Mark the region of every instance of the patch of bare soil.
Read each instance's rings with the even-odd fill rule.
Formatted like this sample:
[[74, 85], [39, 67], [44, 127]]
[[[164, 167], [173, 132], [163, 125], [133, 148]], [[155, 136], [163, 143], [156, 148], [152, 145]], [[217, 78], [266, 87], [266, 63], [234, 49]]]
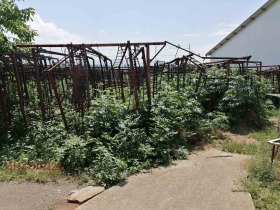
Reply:
[[49, 182], [42, 184], [30, 182], [16, 183], [18, 182], [6, 182], [0, 183], [0, 210], [48, 210], [52, 209], [61, 210], [73, 210], [79, 205], [75, 204], [68, 204], [67, 202], [68, 194], [73, 190], [81, 188], [85, 186], [79, 186], [77, 182], [70, 181], [66, 180], [59, 180], [57, 183]]
[[240, 143], [254, 144], [258, 144], [259, 142], [255, 139], [253, 138], [249, 135], [243, 135], [235, 134], [228, 132], [223, 132], [223, 135], [225, 139], [229, 139], [233, 141], [233, 142]]

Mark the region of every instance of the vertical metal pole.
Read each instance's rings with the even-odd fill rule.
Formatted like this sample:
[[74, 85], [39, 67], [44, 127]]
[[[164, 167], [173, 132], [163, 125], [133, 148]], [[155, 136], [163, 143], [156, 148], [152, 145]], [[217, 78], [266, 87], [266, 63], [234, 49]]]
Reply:
[[78, 82], [77, 77], [78, 71], [76, 66], [75, 65], [74, 51], [73, 48], [72, 44], [68, 46], [69, 55], [70, 67], [72, 75], [72, 82], [73, 94], [72, 92], [73, 96], [73, 101], [76, 108], [77, 108], [79, 100], [78, 99], [78, 89], [77, 84]]
[[20, 105], [20, 109], [22, 113], [23, 118], [25, 123], [26, 128], [27, 126], [27, 119], [26, 114], [24, 110], [24, 104], [22, 98], [23, 95], [22, 94], [20, 82], [20, 78], [18, 72], [16, 56], [16, 50], [14, 50], [13, 53], [12, 59], [13, 61], [15, 77], [16, 77], [17, 89]]
[[179, 59], [175, 62], [177, 62], [177, 91], [179, 91], [179, 72], [180, 64], [180, 60]]
[[121, 94], [123, 102], [125, 102], [124, 87], [124, 75], [123, 70], [120, 70], [120, 80], [121, 90]]
[[198, 92], [202, 77], [203, 73], [203, 68], [199, 67], [198, 70], [200, 70], [200, 72], [198, 80], [196, 83], [196, 88], [195, 92]]
[[51, 84], [52, 88], [54, 92], [55, 98], [56, 96], [57, 103], [58, 103], [62, 118], [63, 121], [65, 126], [65, 130], [69, 130], [69, 129], [65, 115], [62, 105], [62, 103], [60, 99], [60, 97], [57, 90], [53, 77], [52, 72], [47, 72], [49, 80]]
[[133, 85], [132, 89], [134, 94], [136, 106], [136, 109], [139, 109], [139, 99], [138, 95], [137, 86], [136, 73], [134, 67], [132, 54], [131, 49], [130, 41], [128, 41], [127, 44], [128, 44], [129, 56], [129, 60], [131, 73], [132, 85]]
[[2, 106], [3, 112], [4, 128], [7, 128], [8, 126], [8, 122], [7, 111], [6, 107], [4, 94], [2, 90], [2, 86], [0, 82], [0, 103]]
[[168, 73], [167, 79], [169, 82], [170, 78], [170, 64], [168, 62], [168, 71], [167, 75]]
[[106, 87], [105, 82], [104, 72], [103, 69], [101, 57], [99, 55], [100, 66], [101, 70], [101, 74], [103, 83], [103, 89], [104, 91]]
[[111, 87], [111, 76], [108, 66], [108, 61], [109, 60], [105, 59], [105, 63], [106, 75], [108, 83], [108, 87]]
[[87, 66], [87, 56], [85, 47], [83, 44], [83, 57], [84, 69], [85, 73], [86, 85], [87, 103], [87, 108], [91, 107], [90, 106], [90, 94], [89, 79], [89, 70]]
[[273, 165], [275, 155], [275, 151], [276, 147], [277, 146], [273, 145], [272, 148], [271, 162], [271, 168]]
[[[148, 104], [151, 105], [151, 80], [150, 75], [151, 77], [150, 62], [150, 49], [149, 45], [146, 45], [146, 68], [145, 72], [146, 82], [147, 94], [148, 100]], [[143, 59], [145, 59], [145, 54], [143, 49]], [[145, 61], [144, 62], [145, 64]]]
[[259, 76], [261, 79], [262, 73], [262, 62], [260, 62], [259, 71]]
[[41, 83], [41, 77], [38, 65], [38, 61], [35, 49], [33, 47], [32, 52], [32, 54], [33, 58], [35, 71], [36, 79], [37, 90], [39, 97], [39, 101], [42, 114], [42, 119], [44, 122], [45, 118], [45, 108], [43, 98]]
[[118, 94], [116, 82], [116, 75], [115, 70], [113, 66], [111, 59], [110, 62], [110, 71], [111, 79], [113, 80], [114, 88], [117, 96], [117, 94]]

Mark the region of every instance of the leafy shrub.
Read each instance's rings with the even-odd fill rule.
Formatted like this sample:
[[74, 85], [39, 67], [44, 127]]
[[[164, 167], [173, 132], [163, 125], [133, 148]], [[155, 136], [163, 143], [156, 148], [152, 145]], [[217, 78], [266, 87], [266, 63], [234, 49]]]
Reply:
[[219, 105], [219, 109], [224, 112], [229, 116], [230, 121], [234, 124], [239, 123], [243, 121], [254, 126], [260, 126], [264, 124], [267, 119], [269, 114], [268, 109], [269, 105], [266, 100], [266, 94], [268, 93], [268, 89], [264, 81], [257, 76], [255, 72], [250, 72], [246, 77], [236, 74], [232, 79], [229, 84], [228, 90], [226, 91], [224, 96]]

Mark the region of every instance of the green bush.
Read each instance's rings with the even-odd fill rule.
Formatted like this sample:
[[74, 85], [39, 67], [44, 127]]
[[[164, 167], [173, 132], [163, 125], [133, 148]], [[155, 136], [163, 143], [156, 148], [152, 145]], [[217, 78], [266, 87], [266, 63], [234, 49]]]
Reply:
[[252, 72], [245, 76], [235, 74], [229, 84], [228, 88], [219, 104], [219, 110], [227, 114], [230, 120], [233, 124], [237, 124], [243, 122], [253, 126], [261, 126], [265, 124], [268, 118], [269, 114], [268, 109], [271, 105], [266, 99], [266, 95], [269, 90], [266, 85], [263, 79], [260, 79], [253, 70]]

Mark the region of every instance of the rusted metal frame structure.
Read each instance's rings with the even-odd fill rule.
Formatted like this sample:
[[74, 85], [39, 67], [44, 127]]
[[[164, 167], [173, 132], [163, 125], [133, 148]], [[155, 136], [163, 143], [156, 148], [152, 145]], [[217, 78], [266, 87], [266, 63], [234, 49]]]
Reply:
[[[150, 108], [151, 104], [151, 93], [150, 80], [151, 82], [150, 75], [150, 65], [147, 63], [150, 63], [150, 53], [149, 46], [147, 45], [148, 46], [142, 47], [136, 51], [134, 57], [137, 58], [140, 54], [143, 61], [143, 65], [144, 71], [142, 76], [141, 74], [140, 79], [143, 76], [145, 79], [146, 91], [147, 97], [147, 101]], [[146, 47], [146, 54], [145, 51], [145, 47]], [[143, 99], [144, 97], [144, 92], [143, 94]]]
[[[239, 68], [239, 72], [240, 74], [244, 74], [246, 72], [244, 68], [248, 66], [243, 64], [245, 63], [247, 64], [251, 58], [251, 56], [248, 56], [244, 57], [203, 57], [203, 60], [207, 60], [210, 59], [213, 61], [203, 63], [209, 68], [215, 66], [219, 68], [222, 68], [227, 69], [227, 74], [229, 77], [230, 73], [231, 75], [232, 65], [238, 66]], [[240, 65], [241, 63], [242, 67]]]
[[[87, 47], [85, 51], [84, 52], [84, 62], [88, 65], [84, 65], [84, 69], [85, 68], [91, 69], [88, 59], [93, 59], [91, 60], [95, 61], [94, 58], [87, 55], [88, 53], [92, 56], [97, 56], [100, 63], [100, 66], [98, 67], [94, 64], [93, 63], [93, 68], [95, 72], [93, 72], [93, 76], [94, 74], [96, 76], [97, 71], [101, 72], [103, 85], [103, 89], [104, 89], [112, 87], [114, 88], [117, 94], [116, 72], [115, 74], [115, 72], [113, 66], [112, 60], [108, 58], [108, 57], [97, 51], [91, 48]], [[95, 85], [96, 84], [99, 82], [100, 82], [97, 77], [91, 76], [90, 76], [92, 83], [93, 81]], [[91, 70], [90, 73], [92, 73]], [[93, 88], [96, 89], [96, 87]], [[88, 74], [91, 75], [92, 75], [92, 74]], [[106, 82], [105, 80], [106, 77]], [[103, 65], [102, 63], [103, 61]]]
[[59, 107], [62, 119], [66, 130], [70, 129], [69, 128], [68, 123], [66, 119], [66, 118], [62, 104], [61, 98], [60, 97], [56, 86], [55, 83], [52, 72], [54, 68], [52, 68], [48, 70], [47, 69], [46, 73], [48, 76], [49, 81], [51, 85], [53, 91]]
[[[177, 58], [169, 62], [166, 62], [168, 74], [168, 80], [174, 78], [174, 77], [176, 73], [177, 86], [177, 90], [179, 90], [181, 77], [182, 77], [183, 81], [183, 88], [185, 85], [185, 81], [186, 75], [190, 74], [191, 73], [198, 73], [199, 75], [197, 80], [196, 81], [196, 92], [197, 92], [200, 85], [201, 79], [203, 74], [204, 74], [207, 67], [202, 63], [197, 60], [194, 56], [199, 56], [195, 54], [190, 52], [189, 54], [180, 58]], [[199, 58], [201, 58], [200, 55]]]
[[39, 103], [41, 110], [42, 116], [42, 120], [45, 121], [46, 119], [45, 109], [45, 105], [43, 99], [43, 93], [41, 83], [42, 83], [41, 74], [40, 70], [39, 69], [36, 49], [34, 47], [32, 50], [32, 53], [34, 64], [35, 73], [36, 77], [35, 81], [36, 81], [37, 90], [39, 98]]
[[22, 90], [21, 81], [19, 74], [18, 68], [17, 56], [17, 52], [15, 48], [12, 55], [12, 60], [14, 72], [17, 85], [17, 90], [18, 96], [20, 107], [20, 108], [24, 122], [24, 123], [27, 128], [28, 123], [27, 122], [27, 117], [25, 111], [24, 101], [23, 100], [25, 96], [24, 95]]
[[[165, 72], [165, 68], [166, 64], [164, 61], [156, 61], [153, 67], [153, 75], [152, 73], [153, 79], [153, 94], [152, 92], [153, 97], [158, 93], [158, 89], [161, 87], [161, 83], [162, 77]], [[160, 76], [160, 79], [157, 78]]]
[[[280, 147], [280, 116], [278, 116], [278, 121], [277, 126], [278, 138], [276, 139], [270, 140], [269, 139], [268, 144], [272, 146], [271, 149], [271, 167], [273, 167], [273, 163], [275, 158], [277, 157]], [[270, 93], [266, 95], [279, 99], [280, 98], [280, 94], [274, 94]], [[265, 66], [265, 68], [269, 68], [267, 69], [278, 67], [275, 65], [273, 66]]]
[[[228, 67], [228, 77], [233, 65], [240, 65], [240, 74], [245, 74], [249, 70], [256, 70], [262, 73], [260, 62], [249, 61], [249, 57], [237, 58], [215, 58], [203, 57], [169, 42], [154, 42], [134, 43], [128, 42], [126, 43], [92, 44], [69, 44], [47, 45], [18, 45], [18, 47], [25, 47], [32, 48], [32, 54], [22, 54], [16, 51], [14, 52], [15, 58], [13, 60], [20, 104], [23, 116], [26, 112], [25, 107], [28, 103], [24, 97], [28, 97], [27, 82], [35, 83], [39, 98], [39, 107], [41, 110], [43, 120], [49, 119], [49, 114], [45, 110], [54, 110], [53, 104], [58, 106], [66, 129], [70, 129], [69, 124], [65, 116], [65, 112], [63, 102], [65, 100], [71, 102], [75, 109], [83, 115], [85, 109], [90, 107], [91, 100], [98, 96], [97, 90], [102, 82], [103, 90], [116, 91], [116, 95], [125, 101], [124, 88], [128, 87], [135, 101], [135, 108], [139, 110], [141, 103], [141, 90], [146, 95], [148, 104], [151, 105], [151, 101], [153, 96], [158, 93], [158, 88], [160, 88], [163, 75], [167, 74], [167, 80], [177, 79], [177, 89], [180, 90], [181, 81], [184, 87], [186, 78], [191, 73], [198, 73], [196, 80], [196, 93], [198, 90], [204, 77], [207, 68], [217, 65]], [[186, 55], [168, 62], [156, 61], [154, 67], [150, 64], [168, 44], [186, 52]], [[118, 47], [117, 55], [114, 62], [102, 53], [94, 49], [96, 47]], [[151, 59], [150, 54], [150, 45], [162, 46]], [[63, 48], [67, 49], [67, 53], [56, 52], [58, 50], [47, 50], [46, 48], [54, 49]], [[200, 59], [205, 60], [210, 59], [217, 60], [213, 62], [204, 63], [197, 61]], [[0, 100], [1, 106], [3, 100]], [[28, 68], [32, 69], [27, 71]]]
[[270, 66], [262, 66], [263, 69], [262, 74], [263, 77], [266, 78], [266, 84], [271, 85], [273, 89], [274, 93], [280, 93], [280, 65], [274, 65]]
[[[124, 73], [125, 69], [123, 68], [121, 68], [121, 66], [124, 60], [126, 61], [126, 66], [128, 66], [128, 64], [125, 56], [128, 48], [126, 44], [125, 49], [124, 50], [122, 46], [118, 46], [118, 50], [117, 55], [115, 61], [113, 65], [116, 69], [117, 67], [118, 77], [120, 81], [119, 90], [119, 91], [121, 95], [123, 102], [125, 102], [124, 87]], [[118, 58], [121, 57], [120, 59]]]
[[[128, 77], [131, 81], [130, 86], [131, 91], [134, 96], [136, 104], [136, 108], [138, 109], [140, 104], [139, 103], [140, 99], [139, 95], [140, 91], [140, 87], [143, 83], [142, 77], [145, 79], [146, 91], [149, 106], [151, 103], [151, 69], [150, 62], [151, 64], [150, 51], [150, 45], [163, 45], [161, 49], [156, 53], [157, 56], [161, 50], [166, 46], [166, 42], [162, 42], [150, 43], [151, 42], [143, 43], [133, 43], [127, 42], [126, 46], [123, 44], [118, 46], [118, 51], [116, 59], [113, 66], [117, 67], [119, 74], [121, 86], [121, 94], [123, 101], [125, 101], [124, 94], [124, 84], [125, 86], [124, 77], [126, 72]], [[143, 66], [140, 66], [140, 61], [139, 63], [138, 57], [141, 53], [142, 56]], [[126, 63], [123, 68], [121, 66], [125, 61]], [[146, 54], [145, 51], [145, 47], [146, 49]], [[156, 57], [155, 55], [153, 59]], [[145, 94], [143, 91], [143, 95]], [[128, 51], [128, 56], [127, 54]]]
[[[56, 100], [55, 104], [57, 104], [59, 108], [61, 117], [63, 121], [66, 130], [70, 129], [69, 128], [64, 109], [62, 103], [63, 99], [62, 98], [60, 93], [59, 95], [59, 91], [56, 82], [59, 78], [57, 76], [59, 75], [54, 73], [57, 71], [58, 71], [61, 73], [59, 68], [61, 64], [71, 57], [70, 53], [69, 55], [67, 55], [61, 59], [55, 65], [51, 66], [43, 71], [47, 76], [49, 84], [51, 85], [51, 88], [53, 92], [54, 96]], [[61, 82], [63, 79], [64, 78], [61, 78]], [[63, 83], [62, 84], [63, 86]]]
[[[32, 54], [22, 53], [16, 53], [15, 58], [14, 68], [16, 69], [17, 75], [18, 88], [20, 93], [19, 97], [23, 107], [23, 113], [27, 116], [30, 112], [32, 110], [36, 111], [39, 108], [41, 111], [41, 116], [43, 120], [49, 119], [51, 114], [51, 107], [50, 102], [53, 96], [50, 94], [50, 90], [48, 80], [43, 71], [47, 67], [52, 65], [53, 60], [57, 61], [57, 58], [52, 58], [49, 56], [44, 57], [44, 55], [41, 55], [39, 49], [34, 48], [32, 51]], [[36, 88], [36, 92], [28, 92], [31, 91], [26, 87], [31, 85], [35, 84]], [[38, 106], [39, 106], [37, 109], [37, 100], [39, 99]], [[48, 115], [46, 110], [49, 110]], [[49, 63], [46, 63], [48, 59]]]
[[211, 59], [213, 61], [208, 62], [204, 62], [204, 63], [207, 67], [207, 69], [209, 69], [214, 66], [215, 66], [220, 69], [225, 69], [226, 71], [226, 77], [224, 78], [210, 78], [213, 79], [226, 79], [228, 84], [231, 79], [232, 73], [233, 70], [237, 68], [239, 72], [240, 75], [245, 75], [250, 71], [256, 71], [259, 76], [261, 76], [262, 68], [262, 62], [258, 61], [251, 61], [251, 56], [246, 56], [244, 57], [203, 57], [204, 61], [205, 60]]
[[135, 100], [136, 109], [139, 109], [140, 108], [140, 104], [138, 92], [137, 83], [137, 73], [134, 66], [133, 57], [131, 46], [129, 41], [128, 40], [127, 44], [129, 56], [130, 73], [131, 78], [132, 82], [132, 90]]
[[[33, 46], [31, 58], [36, 78], [37, 91], [39, 95], [40, 106], [42, 114], [42, 119], [45, 119], [45, 103], [44, 105], [45, 94], [43, 90], [47, 82], [50, 85], [57, 104], [59, 107], [66, 129], [69, 129], [62, 104], [61, 94], [56, 86], [56, 82], [59, 78], [63, 84], [63, 74], [60, 68], [63, 63], [69, 60], [71, 72], [74, 82], [77, 71], [77, 59], [80, 59], [80, 64], [83, 63], [82, 67], [86, 75], [84, 78], [86, 82], [86, 91], [87, 108], [90, 104], [89, 78], [94, 78], [89, 76], [90, 65], [88, 59], [95, 60], [88, 55], [95, 50], [89, 50], [91, 45], [42, 45], [30, 45]], [[150, 44], [160, 44], [165, 45], [165, 42], [159, 43], [143, 43], [144, 47], [146, 47], [146, 57], [142, 47], [141, 49], [144, 68], [144, 72], [136, 71], [135, 67], [137, 62], [139, 63], [135, 51], [139, 48], [129, 49], [132, 44], [128, 42], [125, 47], [129, 53], [129, 58], [130, 62], [129, 67], [131, 76], [136, 104], [136, 108], [139, 108], [138, 88], [141, 82], [139, 79], [144, 76], [146, 81], [146, 86], [150, 86], [150, 63], [149, 48]], [[112, 66], [112, 61], [104, 58], [105, 61], [99, 70], [103, 77], [103, 81], [105, 86], [105, 80], [104, 75], [106, 75], [107, 83], [107, 88], [114, 84], [116, 90], [115, 70]], [[46, 54], [65, 56], [65, 58], [58, 61], [53, 65], [49, 64], [47, 66], [46, 62], [40, 58], [48, 59]], [[57, 47], [67, 47], [69, 54], [59, 53], [41, 48], [39, 47], [48, 47], [52, 48]], [[151, 104], [151, 99], [150, 88], [148, 88], [147, 93], [148, 103]], [[101, 55], [95, 51], [94, 54], [100, 59]], [[75, 87], [73, 87], [73, 95], [75, 95]], [[134, 46], [139, 46], [139, 43], [134, 43]], [[23, 88], [20, 88], [20, 92], [23, 92]], [[102, 44], [100, 45], [92, 45], [95, 46], [103, 46]], [[64, 90], [62, 95], [66, 95]], [[42, 75], [47, 74], [46, 78]], [[102, 71], [104, 67], [106, 72]], [[104, 46], [112, 46], [107, 44]], [[120, 44], [120, 46], [124, 46], [124, 44]], [[26, 45], [23, 47], [31, 47]], [[123, 85], [123, 81], [119, 82]], [[40, 55], [44, 53], [44, 56]], [[98, 80], [93, 82], [99, 82]], [[61, 89], [64, 89], [63, 85]], [[18, 85], [19, 88], [21, 85]], [[75, 52], [79, 51], [79, 53]]]
[[262, 68], [262, 62], [258, 61], [251, 61], [251, 56], [248, 56], [244, 57], [203, 57], [204, 60], [211, 59], [211, 60], [215, 60], [217, 61], [205, 62], [203, 63], [208, 67], [206, 68], [210, 68], [213, 66], [217, 66], [215, 67], [227, 69], [228, 73], [227, 71], [228, 77], [231, 73], [232, 69], [234, 69], [234, 67], [238, 67], [239, 73], [239, 74], [243, 75], [247, 74], [248, 71], [252, 70], [257, 71], [258, 75], [261, 76]]
[[276, 139], [268, 141], [269, 144], [273, 146], [272, 147], [271, 152], [272, 150], [271, 159], [271, 168], [273, 165], [274, 160], [278, 154], [280, 146], [280, 138], [279, 138], [277, 139]]

